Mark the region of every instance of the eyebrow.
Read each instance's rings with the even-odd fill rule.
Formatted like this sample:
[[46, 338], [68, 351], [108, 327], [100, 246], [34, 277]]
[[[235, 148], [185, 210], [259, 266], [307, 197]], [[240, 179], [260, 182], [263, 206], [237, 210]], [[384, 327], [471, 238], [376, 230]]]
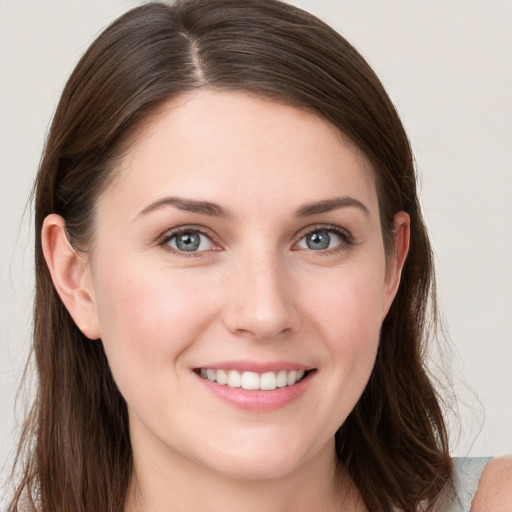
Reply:
[[339, 209], [349, 207], [354, 207], [359, 209], [367, 215], [370, 215], [369, 209], [360, 201], [350, 196], [344, 196], [306, 204], [300, 207], [297, 211], [296, 216], [299, 217], [304, 217], [327, 213]]
[[219, 205], [206, 201], [199, 201], [185, 198], [175, 197], [165, 197], [163, 198], [151, 203], [135, 216], [135, 220], [140, 217], [148, 214], [154, 211], [170, 206], [174, 207], [180, 210], [216, 217], [231, 217], [231, 214], [225, 209]]
[[[171, 206], [180, 210], [216, 217], [231, 218], [232, 214], [227, 210], [218, 204], [207, 201], [200, 201], [191, 199], [168, 196], [160, 199], [151, 203], [135, 216], [134, 220], [140, 217], [160, 209]], [[339, 209], [349, 207], [354, 207], [359, 209], [367, 215], [370, 213], [367, 207], [360, 201], [349, 196], [344, 196], [305, 204], [298, 209], [295, 216], [300, 218], [310, 216], [326, 213]]]

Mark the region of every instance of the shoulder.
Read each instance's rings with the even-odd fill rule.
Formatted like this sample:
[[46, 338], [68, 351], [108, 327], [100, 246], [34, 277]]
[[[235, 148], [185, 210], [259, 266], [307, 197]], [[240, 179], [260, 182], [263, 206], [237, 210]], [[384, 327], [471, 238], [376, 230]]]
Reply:
[[475, 496], [472, 503], [471, 512], [507, 512], [512, 511], [512, 456], [494, 458], [488, 463], [483, 471]]

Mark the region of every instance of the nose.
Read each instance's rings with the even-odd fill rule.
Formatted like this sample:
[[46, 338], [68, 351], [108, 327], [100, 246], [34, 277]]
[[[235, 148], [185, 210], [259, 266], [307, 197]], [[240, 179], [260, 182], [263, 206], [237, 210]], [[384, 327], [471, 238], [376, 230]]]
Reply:
[[237, 335], [249, 336], [261, 340], [270, 340], [295, 330], [298, 317], [292, 299], [293, 293], [291, 281], [285, 270], [285, 265], [280, 260], [278, 255], [268, 254], [260, 254], [240, 259], [227, 277], [226, 289], [227, 297], [224, 312], [224, 319], [227, 329]]

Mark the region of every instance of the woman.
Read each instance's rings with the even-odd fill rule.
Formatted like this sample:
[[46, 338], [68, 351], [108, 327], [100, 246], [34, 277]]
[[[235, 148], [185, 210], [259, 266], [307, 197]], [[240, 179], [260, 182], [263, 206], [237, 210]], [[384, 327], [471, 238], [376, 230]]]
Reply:
[[[36, 183], [36, 287], [34, 347], [39, 375], [38, 395], [20, 446], [28, 449], [24, 473], [11, 507], [15, 511], [25, 499], [42, 511], [221, 510], [457, 510], [457, 501], [473, 499], [473, 490], [462, 489], [482, 476], [472, 510], [505, 508], [511, 465], [504, 460], [467, 462], [455, 476], [438, 398], [421, 362], [426, 314], [433, 281], [431, 254], [417, 199], [412, 154], [401, 123], [378, 79], [358, 53], [340, 36], [309, 14], [276, 1], [196, 0], [173, 5], [149, 4], [129, 12], [97, 38], [77, 66], [64, 91], [54, 119]], [[476, 466], [475, 474], [457, 486], [461, 473]]]

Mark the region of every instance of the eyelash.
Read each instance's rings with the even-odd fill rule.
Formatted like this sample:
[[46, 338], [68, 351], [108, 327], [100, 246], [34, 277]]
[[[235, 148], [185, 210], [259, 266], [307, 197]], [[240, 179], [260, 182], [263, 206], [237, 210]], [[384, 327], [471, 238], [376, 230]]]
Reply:
[[[317, 232], [322, 232], [333, 233], [340, 237], [341, 241], [338, 245], [330, 249], [321, 250], [315, 251], [310, 248], [310, 252], [317, 256], [326, 256], [334, 254], [354, 244], [353, 236], [346, 230], [339, 227], [340, 226], [325, 224], [319, 224], [306, 229], [306, 230], [301, 233], [298, 242], [294, 242], [294, 247], [307, 236]], [[294, 250], [301, 250], [300, 248]]]
[[[218, 246], [212, 233], [200, 226], [185, 226], [172, 229], [164, 233], [158, 240], [158, 244], [163, 247], [166, 251], [177, 254], [181, 257], [198, 257], [209, 251], [180, 251], [173, 248], [168, 245], [175, 237], [188, 233], [197, 233], [208, 238], [214, 246]], [[353, 239], [350, 233], [338, 226], [332, 225], [319, 224], [308, 228], [300, 234], [298, 241], [293, 244], [292, 250], [302, 250], [298, 248], [293, 249], [299, 242], [309, 235], [321, 231], [334, 234], [340, 237], [341, 241], [338, 245], [333, 248], [317, 251], [310, 249], [310, 252], [320, 256], [327, 255], [331, 255], [346, 248], [354, 243]]]
[[180, 251], [173, 248], [168, 245], [171, 241], [173, 239], [181, 235], [189, 233], [197, 233], [208, 238], [215, 247], [219, 245], [213, 240], [215, 238], [211, 232], [201, 227], [192, 225], [190, 226], [184, 226], [172, 229], [164, 233], [158, 240], [158, 244], [167, 251], [180, 256], [181, 257], [195, 257], [202, 256], [204, 252], [209, 252], [207, 251]]

